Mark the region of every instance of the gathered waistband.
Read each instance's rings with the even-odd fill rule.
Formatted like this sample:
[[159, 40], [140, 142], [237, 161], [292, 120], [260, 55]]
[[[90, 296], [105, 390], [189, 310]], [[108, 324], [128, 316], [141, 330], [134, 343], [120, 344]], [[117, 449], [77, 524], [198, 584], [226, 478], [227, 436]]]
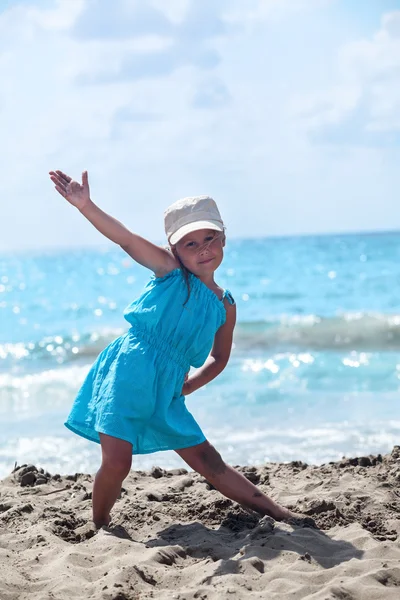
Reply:
[[164, 338], [155, 331], [150, 331], [136, 324], [130, 327], [127, 333], [136, 337], [137, 337], [151, 347], [159, 351], [172, 360], [183, 369], [185, 373], [189, 371], [190, 367], [190, 363], [186, 354], [174, 347], [168, 339]]

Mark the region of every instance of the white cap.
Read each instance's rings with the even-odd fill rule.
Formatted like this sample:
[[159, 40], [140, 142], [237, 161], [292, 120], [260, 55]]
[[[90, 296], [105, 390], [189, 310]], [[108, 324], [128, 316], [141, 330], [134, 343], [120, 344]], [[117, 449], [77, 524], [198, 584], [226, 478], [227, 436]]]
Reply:
[[222, 232], [224, 231], [224, 225], [216, 203], [210, 196], [195, 196], [193, 197], [187, 197], [179, 200], [167, 208], [164, 214], [164, 221], [167, 238], [171, 245], [175, 245], [185, 236], [189, 233], [203, 229], [210, 229]]

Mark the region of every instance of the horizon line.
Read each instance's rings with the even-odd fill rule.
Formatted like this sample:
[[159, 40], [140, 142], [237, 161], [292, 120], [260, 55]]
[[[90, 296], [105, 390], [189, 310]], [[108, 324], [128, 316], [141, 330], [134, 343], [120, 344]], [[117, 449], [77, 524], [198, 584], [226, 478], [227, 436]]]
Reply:
[[[271, 239], [283, 240], [287, 239], [306, 238], [319, 238], [340, 237], [363, 236], [369, 237], [374, 236], [378, 236], [388, 234], [400, 234], [400, 229], [379, 229], [377, 230], [358, 230], [326, 232], [319, 232], [313, 233], [309, 232], [290, 234], [275, 234], [271, 233], [267, 235], [263, 236], [258, 235], [254, 236], [231, 236], [227, 235], [227, 240], [242, 241], [251, 241]], [[107, 251], [114, 246], [119, 246], [110, 240], [108, 243], [100, 244], [77, 245], [73, 246], [64, 244], [58, 245], [51, 245], [38, 247], [34, 246], [26, 246], [18, 248], [6, 249], [0, 248], [0, 255], [16, 254], [28, 252], [45, 252], [52, 251], [75, 250], [81, 251], [84, 250], [102, 250]], [[166, 243], [155, 241], [154, 243], [163, 247]]]

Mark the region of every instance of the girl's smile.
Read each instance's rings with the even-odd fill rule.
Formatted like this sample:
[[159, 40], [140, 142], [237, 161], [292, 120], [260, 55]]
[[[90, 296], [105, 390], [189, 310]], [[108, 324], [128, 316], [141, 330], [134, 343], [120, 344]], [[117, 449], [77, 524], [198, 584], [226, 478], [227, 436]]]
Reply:
[[211, 257], [211, 258], [200, 261], [199, 260], [199, 264], [207, 264], [213, 260], [214, 260], [214, 257]]

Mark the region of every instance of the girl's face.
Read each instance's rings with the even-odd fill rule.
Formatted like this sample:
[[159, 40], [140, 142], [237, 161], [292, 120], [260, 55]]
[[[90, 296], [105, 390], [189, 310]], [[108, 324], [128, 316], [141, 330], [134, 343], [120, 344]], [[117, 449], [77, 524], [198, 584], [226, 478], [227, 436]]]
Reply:
[[213, 230], [203, 229], [188, 234], [176, 244], [175, 249], [184, 266], [191, 272], [198, 276], [207, 275], [214, 272], [221, 264], [223, 257], [223, 248], [225, 244], [225, 234]]

